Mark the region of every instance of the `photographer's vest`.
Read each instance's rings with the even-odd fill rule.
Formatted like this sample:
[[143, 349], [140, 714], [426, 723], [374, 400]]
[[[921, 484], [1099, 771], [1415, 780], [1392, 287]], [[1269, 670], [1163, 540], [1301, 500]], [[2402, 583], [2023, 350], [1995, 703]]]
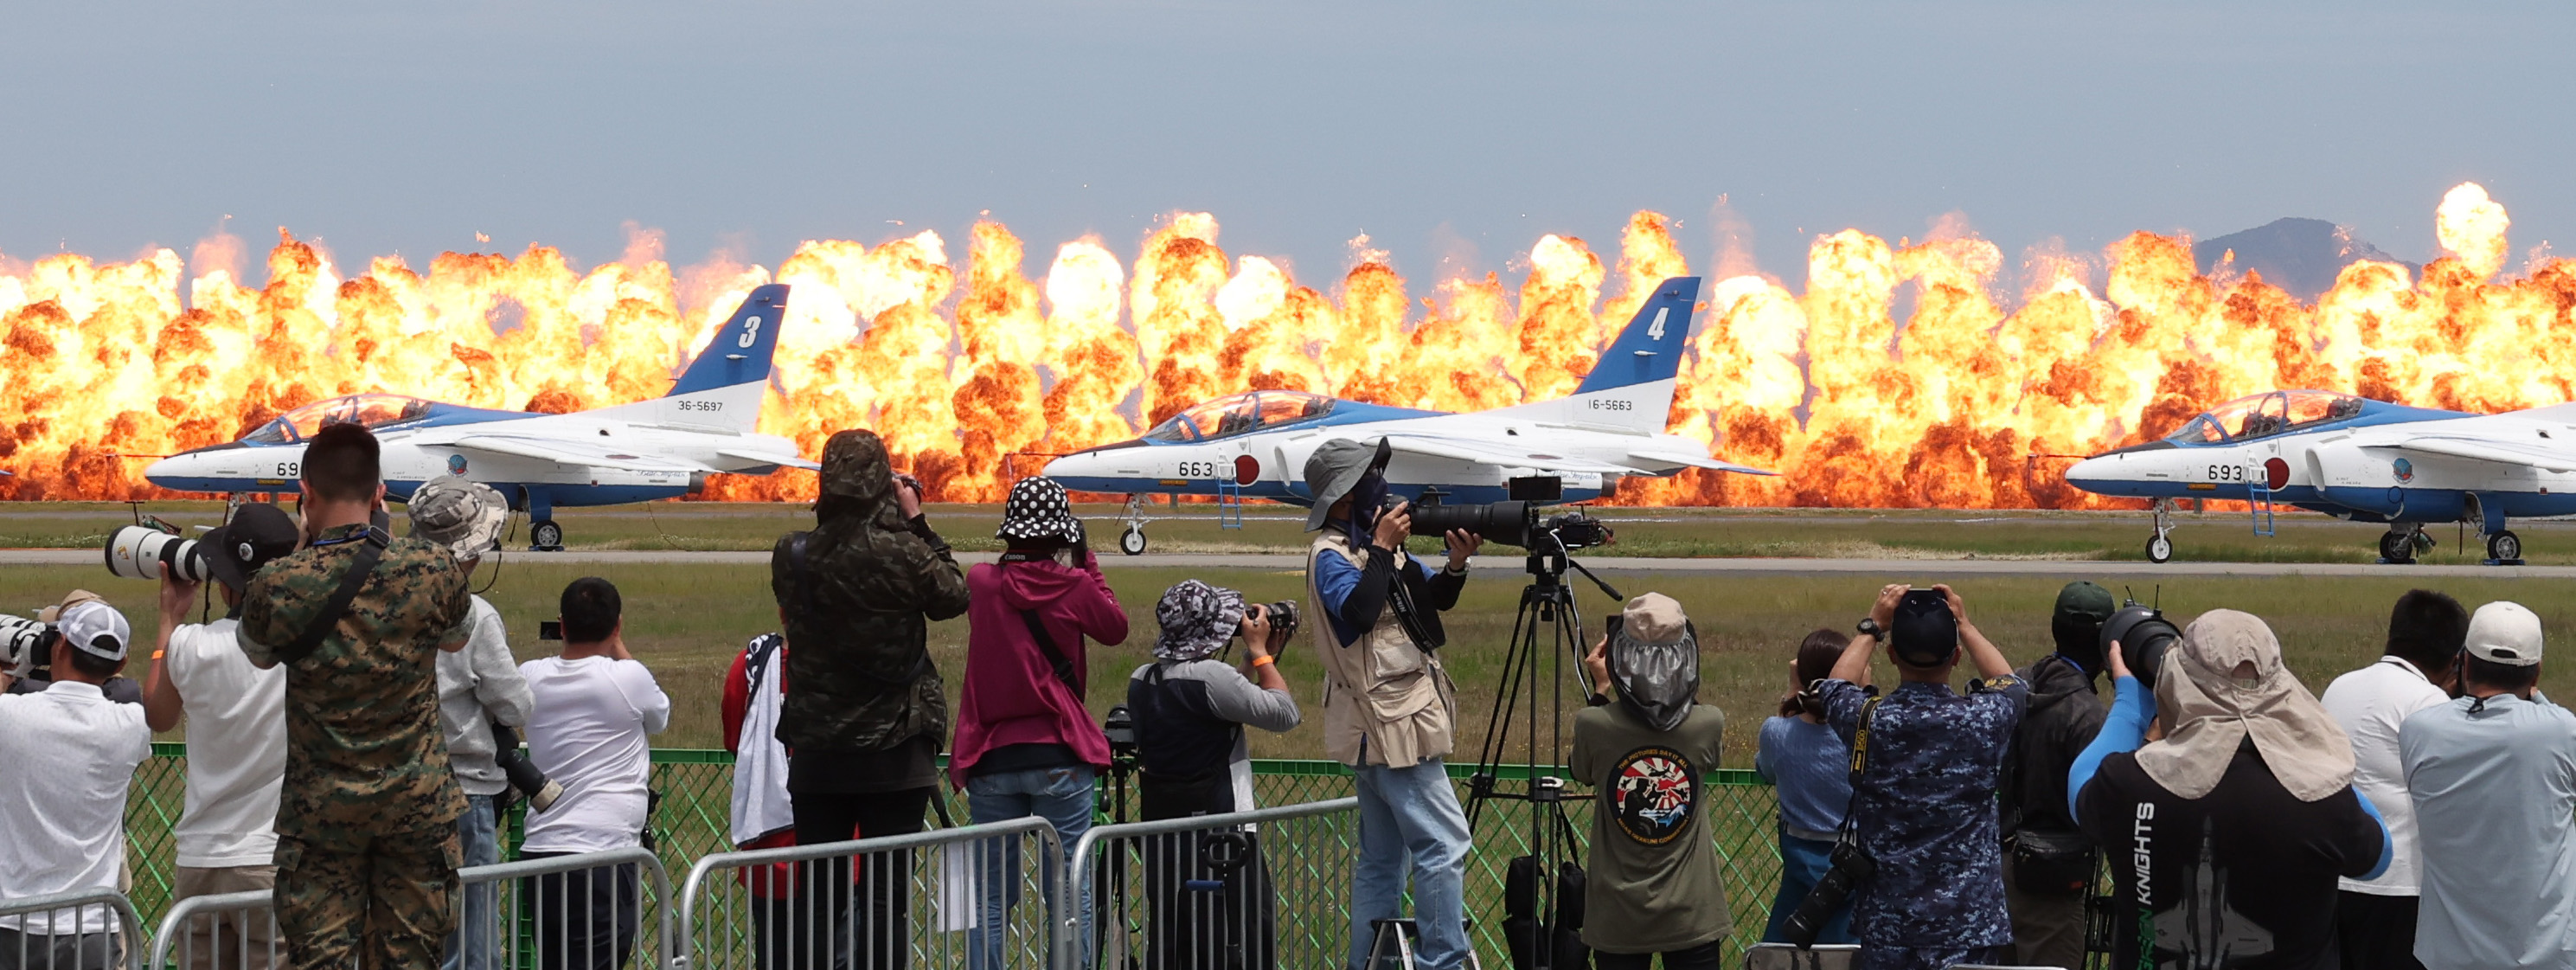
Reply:
[[[1325, 665], [1324, 731], [1327, 756], [1348, 765], [1375, 764], [1404, 767], [1449, 754], [1454, 742], [1453, 722], [1454, 688], [1437, 657], [1415, 645], [1403, 632], [1390, 605], [1351, 645], [1340, 645], [1328, 619], [1309, 624], [1313, 649]], [[1311, 564], [1324, 555], [1337, 555], [1364, 569], [1373, 550], [1353, 551], [1345, 535], [1329, 528], [1310, 548], [1306, 600], [1324, 610]], [[1411, 559], [1398, 552], [1397, 569], [1406, 568]]]

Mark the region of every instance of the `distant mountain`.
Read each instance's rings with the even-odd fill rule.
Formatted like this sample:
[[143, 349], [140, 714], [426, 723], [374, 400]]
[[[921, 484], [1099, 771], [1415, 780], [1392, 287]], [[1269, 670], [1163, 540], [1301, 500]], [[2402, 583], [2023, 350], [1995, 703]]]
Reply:
[[2398, 259], [2357, 237], [2351, 229], [2318, 219], [2283, 218], [2263, 226], [2194, 243], [2193, 249], [2199, 271], [2204, 274], [2223, 271], [2240, 275], [2249, 270], [2259, 272], [2263, 280], [2304, 300], [2311, 300], [2331, 288], [2341, 269], [2356, 260], [2391, 262], [2407, 266], [2412, 274], [2420, 271], [2421, 265]]

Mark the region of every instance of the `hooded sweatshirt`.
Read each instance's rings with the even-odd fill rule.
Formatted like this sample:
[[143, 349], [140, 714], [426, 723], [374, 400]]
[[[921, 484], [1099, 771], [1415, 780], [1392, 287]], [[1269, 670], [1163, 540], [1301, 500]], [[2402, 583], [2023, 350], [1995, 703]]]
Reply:
[[787, 656], [787, 690], [776, 738], [795, 752], [878, 752], [924, 737], [934, 748], [946, 732], [947, 714], [940, 679], [927, 654], [927, 623], [964, 614], [968, 596], [964, 579], [947, 546], [919, 515], [906, 521], [895, 496], [888, 453], [874, 432], [851, 430], [834, 434], [825, 447], [815, 530], [805, 534], [805, 580], [800, 586], [790, 553], [795, 536], [782, 537], [772, 550], [772, 586], [792, 649]]
[[1033, 638], [1023, 611], [1034, 612], [1059, 652], [1071, 663], [1076, 685], [1088, 685], [1086, 637], [1111, 646], [1125, 641], [1129, 620], [1100, 573], [1096, 556], [1087, 555], [1080, 570], [1050, 560], [975, 565], [966, 575], [970, 601], [968, 654], [950, 770], [953, 781], [962, 787], [975, 765], [993, 750], [1014, 745], [1061, 745], [1082, 763], [1104, 770], [1110, 763], [1109, 747], [1100, 726], [1091, 718], [1078, 691], [1057, 677], [1052, 661]]

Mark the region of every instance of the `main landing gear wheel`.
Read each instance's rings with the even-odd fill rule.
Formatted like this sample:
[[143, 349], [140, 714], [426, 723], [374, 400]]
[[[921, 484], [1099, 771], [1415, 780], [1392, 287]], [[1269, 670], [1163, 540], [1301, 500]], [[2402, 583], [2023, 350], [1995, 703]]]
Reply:
[[2522, 552], [2518, 536], [2509, 529], [2489, 534], [2486, 538], [2486, 547], [2489, 564], [2500, 565], [2519, 565], [2523, 563]]
[[2173, 551], [2172, 544], [2168, 538], [2162, 535], [2158, 535], [2151, 538], [2146, 545], [2146, 551], [2150, 562], [2160, 564], [2171, 561]]
[[1125, 555], [1134, 556], [1143, 554], [1147, 548], [1147, 538], [1142, 528], [1131, 524], [1122, 533], [1119, 540], [1119, 548]]
[[563, 532], [561, 527], [551, 519], [543, 519], [531, 524], [531, 550], [536, 551], [563, 551]]

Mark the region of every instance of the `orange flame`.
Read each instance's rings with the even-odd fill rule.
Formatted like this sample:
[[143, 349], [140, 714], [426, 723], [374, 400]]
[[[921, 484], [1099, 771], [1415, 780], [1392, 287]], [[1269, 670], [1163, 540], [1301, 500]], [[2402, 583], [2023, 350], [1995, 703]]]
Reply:
[[[485, 407], [564, 412], [654, 397], [749, 289], [772, 280], [796, 285], [762, 429], [795, 438], [810, 456], [834, 429], [873, 426], [943, 500], [996, 500], [1008, 483], [1011, 452], [1060, 452], [1126, 438], [1190, 403], [1246, 388], [1301, 388], [1391, 405], [1466, 411], [1566, 394], [1659, 280], [1691, 272], [1665, 216], [1640, 211], [1626, 223], [1611, 267], [1574, 236], [1545, 235], [1516, 260], [1529, 270], [1515, 289], [1493, 274], [1437, 280], [1422, 298], [1362, 236], [1331, 295], [1298, 282], [1286, 263], [1223, 251], [1212, 215], [1174, 213], [1126, 265], [1096, 238], [1064, 243], [1033, 281], [1022, 242], [998, 221], [972, 227], [962, 281], [935, 231], [870, 245], [808, 241], [773, 271], [720, 258], [674, 272], [655, 233], [636, 230], [621, 261], [578, 271], [555, 249], [438, 255], [424, 273], [386, 256], [347, 277], [325, 251], [281, 232], [258, 290], [238, 283], [239, 240], [219, 235], [196, 248], [194, 277], [170, 249], [118, 264], [71, 254], [0, 264], [0, 468], [0, 497], [139, 498], [158, 494], [120, 454], [158, 454], [229, 440], [283, 410], [331, 395], [383, 390]], [[2576, 397], [2576, 264], [2537, 251], [2522, 276], [2504, 278], [2509, 218], [2479, 185], [2447, 193], [2435, 215], [2444, 256], [2413, 277], [2399, 264], [2356, 262], [2311, 306], [2248, 273], [2198, 274], [2187, 240], [2140, 232], [2090, 256], [2043, 247], [2021, 258], [2021, 293], [1997, 295], [2006, 255], [1952, 218], [1921, 243], [1843, 230], [1812, 241], [1803, 295], [1756, 274], [1713, 281], [1683, 370], [1669, 426], [1728, 460], [1782, 471], [1778, 479], [1701, 474], [1626, 482], [1616, 500], [1635, 503], [1999, 507], [2108, 504], [2068, 488], [2040, 453], [2084, 453], [2151, 438], [2218, 400], [2278, 386], [2319, 387], [2430, 407], [2497, 412]], [[716, 498], [810, 498], [812, 477], [719, 478]]]

